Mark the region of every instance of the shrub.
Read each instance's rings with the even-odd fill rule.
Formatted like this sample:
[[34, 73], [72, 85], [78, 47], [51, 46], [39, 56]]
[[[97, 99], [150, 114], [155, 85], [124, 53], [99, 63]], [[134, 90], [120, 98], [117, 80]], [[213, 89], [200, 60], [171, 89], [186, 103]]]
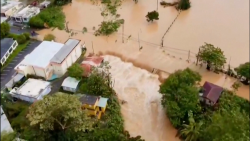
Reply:
[[45, 36], [43, 40], [46, 41], [50, 41], [55, 40], [55, 36], [52, 34], [49, 34], [45, 35]]
[[10, 25], [8, 23], [4, 22], [2, 23], [1, 24], [1, 39], [5, 37], [9, 34], [10, 30]]
[[191, 4], [189, 0], [180, 0], [178, 5], [177, 8], [177, 9], [182, 10], [186, 10], [190, 8], [191, 6]]
[[27, 41], [25, 35], [21, 34], [22, 35], [18, 35], [16, 41], [17, 39], [18, 44], [23, 44]]
[[26, 78], [27, 77], [28, 80], [29, 78], [40, 79], [45, 80], [45, 78], [40, 76], [38, 76], [31, 74], [27, 74]]
[[151, 11], [153, 12], [148, 12], [148, 14], [146, 16], [148, 22], [151, 22], [149, 21], [153, 22], [153, 20], [159, 20], [159, 13], [156, 11]]
[[25, 33], [22, 34], [26, 37], [26, 40], [29, 40], [30, 38], [30, 33], [27, 32]]

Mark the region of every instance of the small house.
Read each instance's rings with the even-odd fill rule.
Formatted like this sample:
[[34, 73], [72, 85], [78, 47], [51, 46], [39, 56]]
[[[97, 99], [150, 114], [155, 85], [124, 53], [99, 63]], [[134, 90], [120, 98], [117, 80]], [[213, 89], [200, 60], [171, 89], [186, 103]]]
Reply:
[[40, 8], [31, 6], [32, 5], [30, 5], [26, 7], [22, 9], [22, 10], [17, 13], [15, 13], [12, 17], [12, 18], [15, 22], [24, 23], [28, 23], [31, 18], [39, 14], [40, 12]]
[[103, 63], [104, 59], [105, 58], [97, 56], [93, 56], [91, 57], [87, 57], [82, 61], [81, 65], [84, 70], [84, 72], [83, 76], [88, 77], [91, 72], [92, 68], [94, 67], [98, 67]]
[[95, 116], [99, 119], [100, 119], [102, 114], [104, 114], [107, 106], [107, 100], [109, 99], [105, 98], [96, 96], [86, 95], [84, 95], [79, 99], [82, 104], [82, 108], [88, 110], [89, 115]]
[[17, 41], [11, 38], [5, 38], [1, 40], [1, 65], [3, 66], [10, 55], [11, 55], [18, 45]]
[[107, 105], [108, 98], [106, 98], [100, 97], [99, 101], [97, 106], [99, 107], [99, 113], [100, 111], [103, 115], [104, 114], [106, 109]]
[[202, 88], [203, 89], [200, 93], [199, 95], [200, 97], [200, 101], [204, 102], [208, 105], [212, 106], [217, 103], [223, 91], [223, 88], [217, 85], [213, 84], [209, 82], [205, 82]]
[[67, 91], [75, 93], [77, 91], [78, 85], [80, 81], [76, 79], [71, 77], [66, 77], [68, 78], [65, 78], [62, 84], [62, 87], [64, 91]]
[[15, 99], [18, 99], [32, 103], [38, 100], [40, 100], [51, 91], [51, 87], [50, 82], [29, 78], [28, 80], [23, 83], [20, 87], [15, 87], [10, 91], [10, 95]]

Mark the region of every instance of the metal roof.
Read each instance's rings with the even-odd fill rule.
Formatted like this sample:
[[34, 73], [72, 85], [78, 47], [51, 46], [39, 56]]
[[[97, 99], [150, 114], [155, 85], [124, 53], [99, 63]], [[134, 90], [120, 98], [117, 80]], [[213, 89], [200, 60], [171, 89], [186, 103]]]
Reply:
[[98, 107], [106, 107], [108, 99], [109, 98], [105, 98], [101, 97], [98, 104]]
[[213, 102], [216, 103], [222, 93], [223, 89], [223, 88], [219, 86], [206, 81], [203, 86], [204, 90], [203, 97], [207, 98]]
[[64, 80], [62, 84], [63, 87], [76, 88], [77, 88], [78, 84], [80, 81], [72, 77], [68, 77], [65, 79]]
[[96, 96], [87, 95], [83, 95], [79, 100], [82, 104], [94, 105], [98, 99], [98, 97]]
[[48, 41], [44, 41], [36, 47], [30, 54], [26, 55], [24, 59], [20, 64], [20, 65], [33, 66], [44, 68], [48, 66], [50, 63], [51, 57], [52, 59], [59, 50], [63, 47], [63, 44], [55, 42]]
[[71, 52], [81, 41], [82, 40], [72, 39], [68, 39], [64, 46], [63, 46], [51, 60], [51, 62], [57, 63], [59, 64], [63, 62], [64, 60]]
[[5, 38], [1, 40], [1, 59], [3, 57], [10, 48], [15, 41], [16, 40], [14, 40], [11, 38]]

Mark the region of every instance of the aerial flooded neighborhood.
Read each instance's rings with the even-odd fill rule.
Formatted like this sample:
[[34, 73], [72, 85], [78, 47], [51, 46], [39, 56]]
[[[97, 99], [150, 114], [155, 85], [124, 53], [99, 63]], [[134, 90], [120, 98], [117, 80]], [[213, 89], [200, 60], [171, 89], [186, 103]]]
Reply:
[[249, 85], [250, 81], [249, 44], [249, 0], [238, 1], [234, 0], [139, 0], [1, 0], [1, 141], [183, 141], [249, 141]]

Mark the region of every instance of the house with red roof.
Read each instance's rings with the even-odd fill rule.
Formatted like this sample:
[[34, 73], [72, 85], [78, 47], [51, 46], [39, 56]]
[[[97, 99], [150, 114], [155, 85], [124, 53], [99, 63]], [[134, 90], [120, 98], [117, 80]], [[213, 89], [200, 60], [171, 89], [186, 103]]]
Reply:
[[103, 57], [96, 56], [92, 56], [90, 57], [86, 57], [81, 64], [81, 65], [84, 70], [84, 72], [83, 76], [87, 77], [89, 76], [91, 72], [94, 67], [98, 67], [103, 63], [104, 59]]
[[223, 88], [219, 86], [206, 81], [203, 86], [202, 89], [203, 87], [203, 91], [200, 92], [199, 97], [200, 95], [200, 99], [203, 103], [204, 102], [208, 105], [212, 106], [217, 103], [224, 89]]

